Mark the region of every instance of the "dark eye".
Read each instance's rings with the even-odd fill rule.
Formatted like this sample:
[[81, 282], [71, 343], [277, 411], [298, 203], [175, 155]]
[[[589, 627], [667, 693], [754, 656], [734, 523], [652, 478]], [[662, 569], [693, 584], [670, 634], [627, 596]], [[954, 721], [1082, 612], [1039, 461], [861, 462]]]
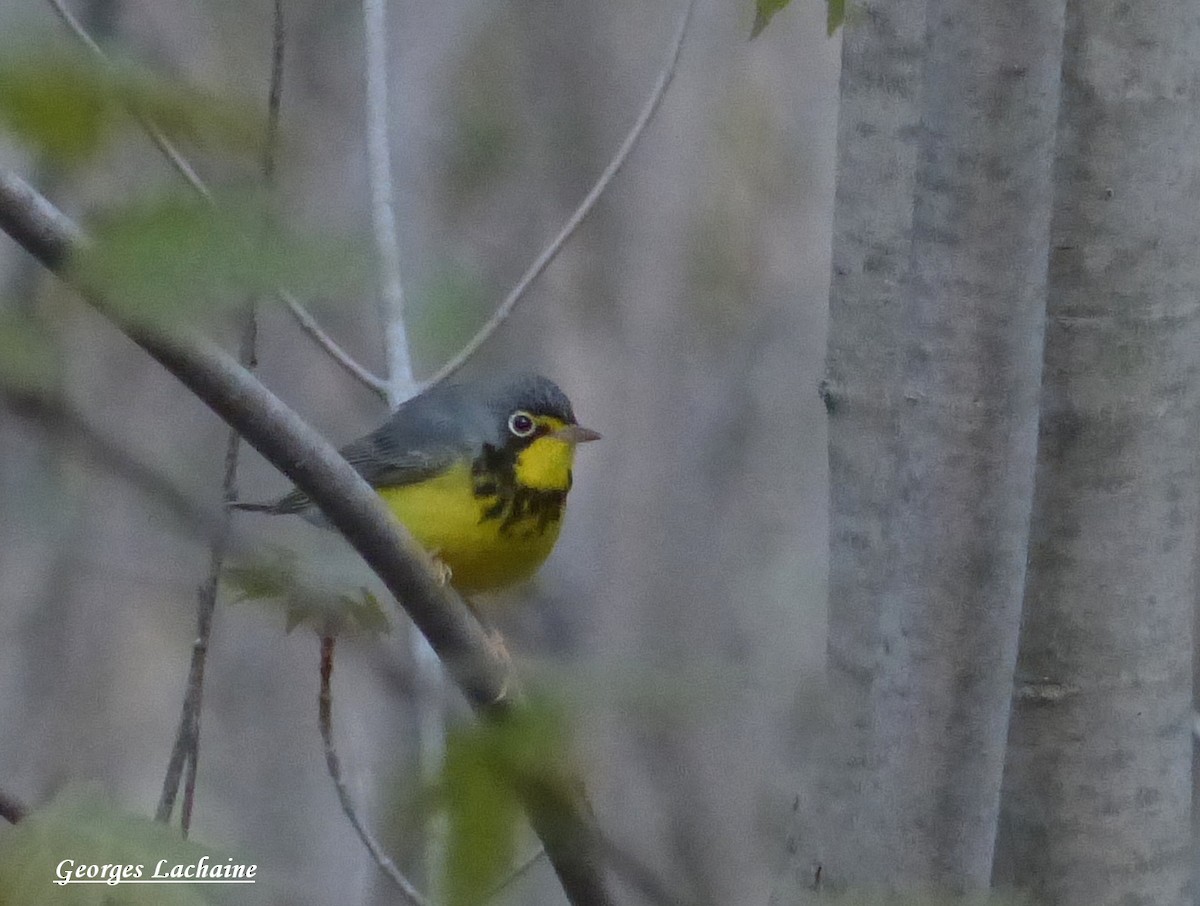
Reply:
[[522, 438], [528, 437], [533, 434], [536, 428], [536, 423], [533, 417], [528, 413], [522, 410], [518, 410], [511, 415], [508, 420], [508, 427], [511, 433], [516, 436]]

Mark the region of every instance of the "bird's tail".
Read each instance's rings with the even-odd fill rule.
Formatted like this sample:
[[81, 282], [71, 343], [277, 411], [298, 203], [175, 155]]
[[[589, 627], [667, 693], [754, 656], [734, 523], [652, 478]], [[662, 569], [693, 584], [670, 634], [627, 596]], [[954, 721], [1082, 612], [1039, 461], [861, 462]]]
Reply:
[[278, 514], [278, 502], [250, 502], [234, 501], [229, 504], [230, 509], [248, 512], [258, 512], [274, 514]]
[[236, 501], [229, 504], [230, 508], [246, 512], [256, 512], [274, 515], [285, 515], [302, 513], [310, 508], [311, 502], [307, 495], [298, 490], [294, 490], [275, 502], [248, 502]]

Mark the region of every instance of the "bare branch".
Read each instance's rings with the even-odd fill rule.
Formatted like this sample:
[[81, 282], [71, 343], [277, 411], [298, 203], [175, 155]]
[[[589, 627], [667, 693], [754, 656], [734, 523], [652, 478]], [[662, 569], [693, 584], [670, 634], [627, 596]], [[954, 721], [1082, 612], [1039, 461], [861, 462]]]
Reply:
[[284, 57], [286, 37], [282, 0], [273, 0], [271, 69], [269, 83], [265, 142], [263, 153], [263, 174], [265, 183], [269, 189], [274, 188], [275, 178], [278, 163], [280, 120], [284, 70]]
[[[164, 133], [138, 109], [130, 107], [129, 111], [177, 173], [199, 194], [207, 200], [212, 200], [210, 192], [193, 168]], [[53, 10], [78, 40], [106, 67], [111, 67], [111, 62], [106, 54], [72, 13], [67, 9], [62, 0], [48, 0]]]
[[[181, 817], [181, 830], [185, 839], [189, 832], [194, 806], [199, 754], [204, 675], [221, 575], [229, 546], [233, 512], [225, 508], [219, 527], [211, 542], [208, 575], [197, 597], [197, 630], [192, 652], [179, 726], [156, 813], [156, 820], [165, 823], [169, 821], [181, 773], [186, 771]], [[273, 13], [271, 68], [268, 93], [266, 138], [263, 155], [263, 177], [269, 189], [273, 186], [277, 159], [285, 39], [282, 0], [274, 0]], [[222, 483], [223, 499], [227, 507], [238, 498], [237, 475], [241, 436], [231, 428], [227, 440]], [[240, 364], [251, 371], [256, 365], [257, 324], [254, 299], [246, 302], [239, 355]]]
[[319, 703], [319, 723], [328, 773], [334, 783], [341, 807], [356, 833], [378, 866], [396, 885], [410, 902], [419, 906], [430, 906], [428, 902], [404, 875], [365, 826], [360, 818], [341, 773], [340, 762], [333, 739], [332, 728], [332, 703], [331, 678], [333, 667], [334, 637], [326, 635], [321, 638], [320, 684]]
[[[360, 365], [320, 328], [315, 319], [288, 290], [280, 287], [276, 293], [293, 315], [301, 329], [354, 378], [382, 399], [387, 400], [385, 383]], [[170, 164], [195, 192], [208, 201], [213, 202], [211, 191], [182, 154], [156, 125], [134, 108], [132, 113], [154, 144]], [[60, 0], [48, 0], [51, 6], [72, 33], [106, 66], [112, 65], [109, 58]], [[275, 136], [268, 136], [268, 146], [276, 141]]]
[[394, 211], [388, 119], [388, 62], [385, 0], [363, 0], [367, 105], [367, 153], [373, 230], [381, 273], [380, 302], [386, 360], [387, 403], [393, 409], [414, 393], [415, 386], [404, 316], [405, 304], [397, 230]]
[[631, 130], [595, 184], [556, 236], [530, 266], [489, 319], [458, 353], [420, 385], [422, 390], [438, 384], [458, 371], [511, 314], [536, 279], [541, 275], [593, 209], [596, 203], [621, 169], [657, 111], [675, 74], [696, 0], [687, 0], [669, 51], [668, 59]]
[[[329, 520], [375, 572], [427, 639], [474, 709], [487, 719], [502, 720], [517, 705], [510, 696], [517, 684], [460, 597], [439, 581], [427, 555], [373, 490], [326, 441], [225, 352], [201, 336], [162, 333], [144, 325], [122, 323], [99, 293], [75, 280], [65, 264], [88, 243], [78, 228], [16, 175], [0, 167], [0, 228], [59, 276], [176, 377], [314, 501]], [[581, 788], [568, 800], [549, 805], [528, 797], [525, 806], [572, 906], [608, 906], [611, 902], [604, 883], [594, 818]]]
[[87, 49], [101, 58], [107, 63], [107, 58], [102, 48], [95, 42], [75, 16], [65, 6], [61, 0], [48, 0], [53, 10], [75, 36]]
[[327, 334], [312, 315], [286, 289], [278, 289], [277, 294], [279, 299], [283, 301], [301, 329], [325, 351], [331, 358], [354, 378], [386, 402], [388, 397], [387, 383], [363, 367]]

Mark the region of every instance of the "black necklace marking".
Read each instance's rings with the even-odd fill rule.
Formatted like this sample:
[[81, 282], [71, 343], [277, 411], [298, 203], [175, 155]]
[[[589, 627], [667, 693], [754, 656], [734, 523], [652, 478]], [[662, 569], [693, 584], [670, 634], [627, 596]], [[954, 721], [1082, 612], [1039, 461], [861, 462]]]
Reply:
[[472, 481], [474, 495], [478, 498], [494, 498], [481, 515], [480, 523], [500, 519], [500, 534], [510, 534], [518, 525], [525, 529], [524, 534], [531, 536], [540, 535], [551, 524], [560, 520], [568, 491], [538, 489], [520, 485], [516, 478], [516, 459], [523, 447], [509, 446], [498, 448], [490, 444], [485, 444], [483, 451], [472, 463]]

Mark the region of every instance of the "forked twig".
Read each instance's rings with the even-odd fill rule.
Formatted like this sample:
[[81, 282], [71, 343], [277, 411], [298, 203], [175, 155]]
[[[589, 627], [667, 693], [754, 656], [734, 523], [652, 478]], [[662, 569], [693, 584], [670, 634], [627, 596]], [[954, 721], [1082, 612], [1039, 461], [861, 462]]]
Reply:
[[[669, 51], [668, 59], [637, 119], [614, 157], [562, 229], [530, 266], [493, 314], [460, 351], [417, 387], [422, 390], [438, 384], [458, 371], [507, 319], [533, 283], [556, 257], [566, 242], [591, 212], [595, 204], [622, 167], [659, 107], [674, 76], [696, 0], [687, 1]], [[362, 367], [329, 336], [291, 294], [281, 288], [278, 294], [303, 331], [320, 346], [352, 377], [385, 401], [388, 397], [388, 384]], [[206, 198], [212, 198], [209, 190], [166, 136], [152, 124], [138, 118], [157, 147], [192, 187]], [[59, 0], [47, 0], [75, 35], [94, 53], [107, 64], [109, 59]]]
[[327, 354], [352, 377], [385, 401], [387, 397], [387, 383], [366, 369], [326, 334], [314, 317], [303, 307], [290, 291], [281, 288], [276, 291], [277, 297], [284, 303], [300, 328], [322, 347]]
[[[304, 332], [353, 377], [382, 399], [386, 400], [385, 383], [362, 367], [329, 336], [300, 304], [290, 292], [281, 287], [276, 292]], [[168, 137], [139, 111], [134, 108], [131, 112], [156, 147], [173, 168], [197, 194], [209, 202], [214, 202], [210, 189]], [[91, 37], [82, 25], [60, 0], [48, 0], [52, 8], [77, 39], [106, 66], [112, 65], [106, 53]]]
[[432, 387], [457, 372], [509, 316], [533, 283], [556, 257], [566, 242], [583, 222], [622, 167], [658, 109], [675, 74], [696, 0], [687, 0], [669, 51], [669, 56], [636, 121], [612, 159], [578, 207], [551, 242], [534, 261], [488, 320], [458, 353], [421, 384], [422, 390]]
[[343, 777], [332, 733], [332, 702], [331, 681], [335, 640], [332, 635], [322, 635], [321, 640], [319, 711], [319, 723], [328, 774], [334, 784], [341, 807], [356, 833], [376, 864], [415, 906], [431, 906], [428, 902], [398, 868], [367, 829], [359, 816]]

